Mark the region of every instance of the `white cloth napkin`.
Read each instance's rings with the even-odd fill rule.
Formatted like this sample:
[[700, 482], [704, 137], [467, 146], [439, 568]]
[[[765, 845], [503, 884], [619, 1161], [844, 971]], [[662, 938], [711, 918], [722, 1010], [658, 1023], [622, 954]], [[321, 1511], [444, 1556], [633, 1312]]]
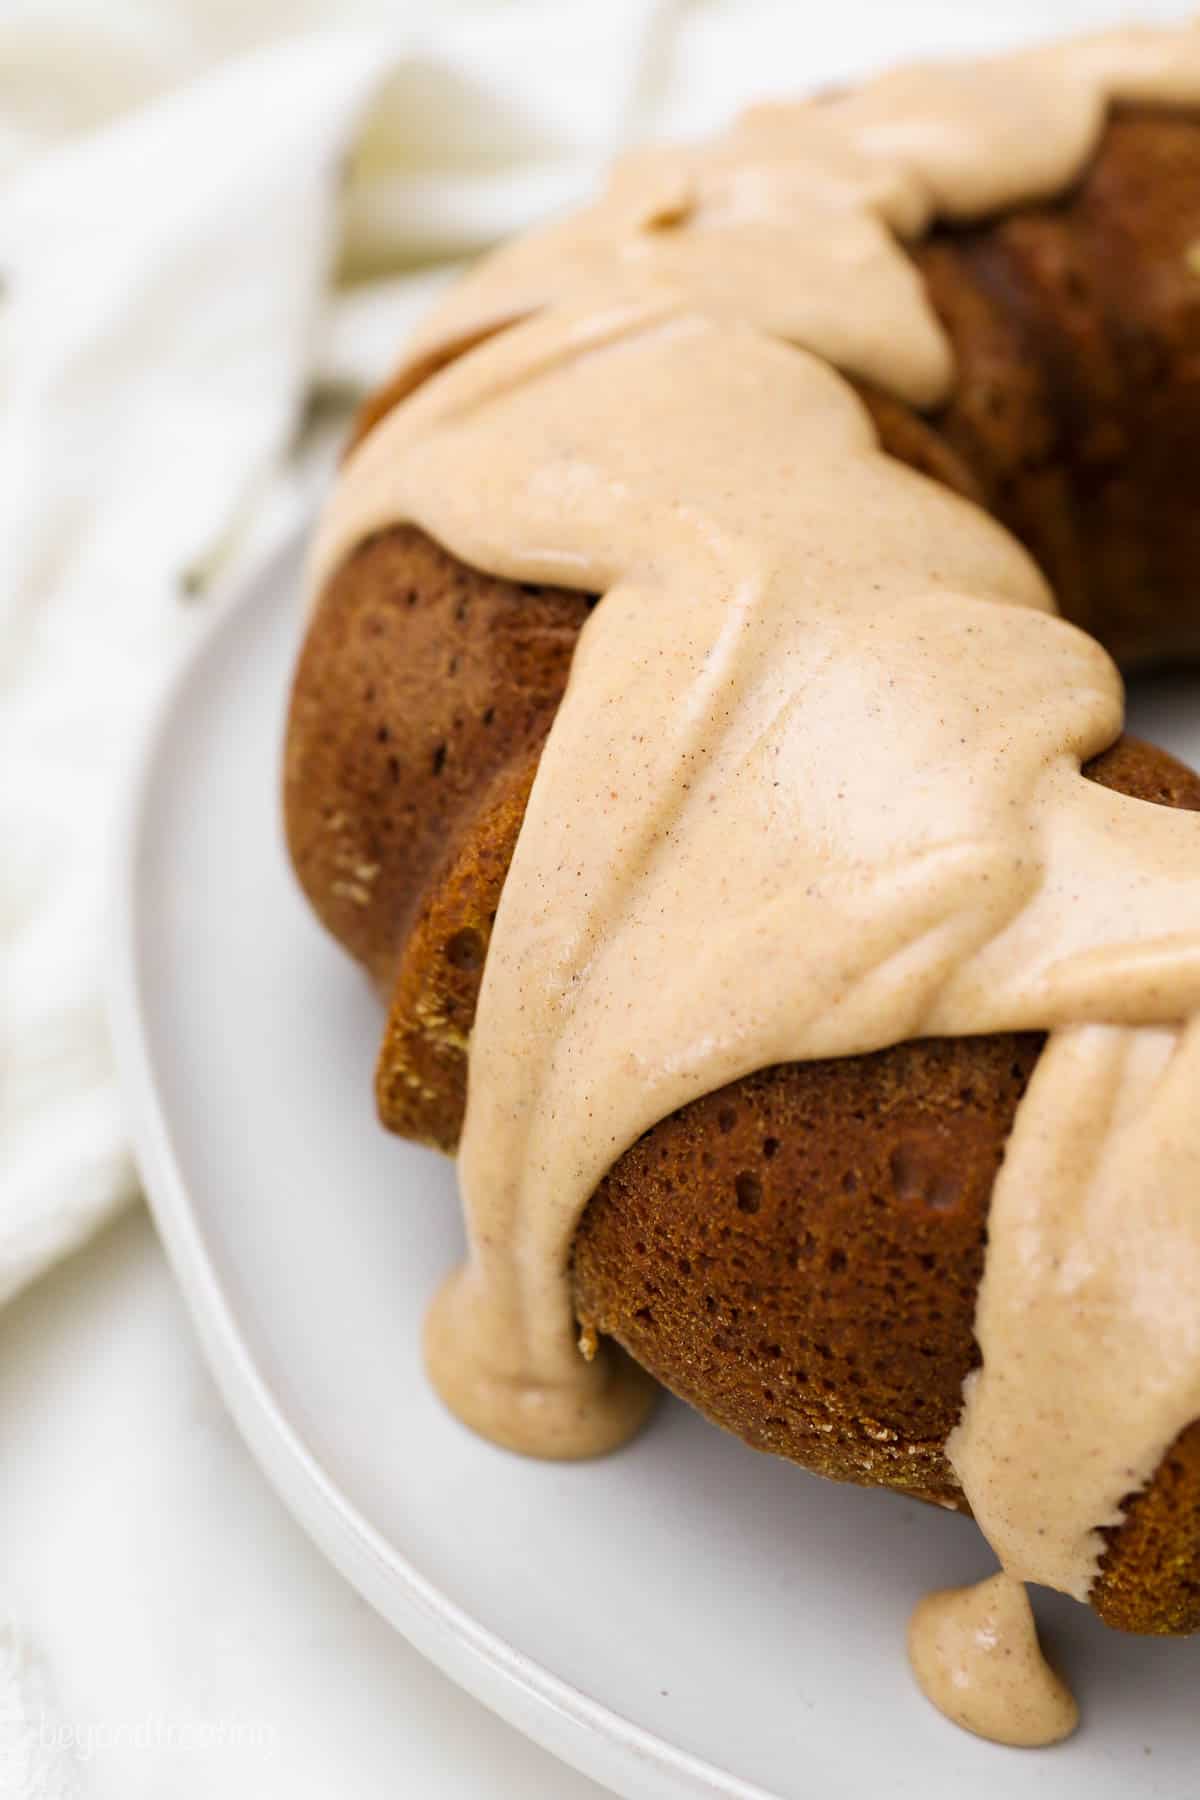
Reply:
[[[615, 148], [632, 136], [709, 128], [746, 97], [843, 79], [903, 54], [968, 50], [1128, 16], [1182, 17], [1187, 6], [1113, 0], [1016, 0], [966, 7], [961, 0], [841, 0], [841, 5], [727, 0], [537, 0], [454, 6], [382, 0], [10, 0], [0, 12], [0, 1302], [30, 1281], [136, 1193], [102, 1015], [106, 845], [120, 781], [152, 698], [218, 587], [234, 578], [311, 493], [329, 433], [314, 428], [385, 373], [407, 322], [461, 258], [587, 190]], [[0, 1627], [0, 1794], [66, 1794], [80, 1771], [32, 1732], [32, 1692], [47, 1693], [25, 1627]], [[163, 1478], [151, 1455], [113, 1469], [136, 1513]], [[157, 1620], [134, 1543], [110, 1541], [127, 1592]], [[204, 1583], [181, 1589], [202, 1615]], [[69, 1633], [70, 1606], [55, 1613], [58, 1635]], [[162, 1428], [162, 1458], [179, 1446]], [[171, 1554], [190, 1555], [181, 1530]]]
[[[592, 15], [585, 45], [545, 7], [523, 9], [502, 31], [496, 11], [431, 31], [321, 34], [262, 49], [17, 168], [0, 195], [0, 773], [0, 1299], [24, 1283], [134, 1191], [102, 1018], [104, 852], [118, 779], [163, 669], [202, 613], [204, 592], [260, 540], [287, 484], [287, 454], [303, 403], [321, 372], [345, 389], [379, 374], [394, 349], [411, 280], [357, 290], [340, 322], [328, 304], [336, 272], [388, 269], [465, 252], [563, 198], [629, 128], [660, 8], [634, 0]], [[145, 68], [115, 70], [112, 45], [105, 67], [118, 94]], [[11, 80], [16, 55], [0, 28], [0, 65]], [[57, 40], [71, 63], [66, 8]], [[521, 69], [536, 66], [542, 82], [524, 85]]]

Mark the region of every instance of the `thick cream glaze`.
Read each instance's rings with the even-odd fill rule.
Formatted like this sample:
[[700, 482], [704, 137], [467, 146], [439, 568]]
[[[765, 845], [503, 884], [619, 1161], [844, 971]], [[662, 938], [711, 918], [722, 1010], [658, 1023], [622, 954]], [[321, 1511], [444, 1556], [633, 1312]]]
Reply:
[[1025, 1586], [1002, 1573], [972, 1587], [935, 1591], [918, 1603], [910, 1627], [909, 1649], [913, 1671], [923, 1691], [946, 1717], [977, 1735], [1019, 1747], [1042, 1747], [1071, 1735], [1078, 1722], [1078, 1708], [1068, 1688], [1042, 1655]]
[[[943, 398], [953, 377], [948, 347], [901, 245], [938, 215], [966, 217], [1062, 189], [1085, 163], [1112, 98], [1200, 103], [1200, 30], [1109, 36], [976, 66], [902, 71], [841, 100], [753, 112], [714, 147], [628, 158], [595, 209], [492, 257], [438, 311], [411, 354], [411, 384], [470, 342], [478, 345], [380, 422], [348, 463], [313, 555], [314, 590], [367, 534], [412, 519], [466, 562], [501, 575], [603, 593], [582, 634], [503, 892], [478, 1005], [460, 1166], [472, 1259], [435, 1304], [426, 1344], [438, 1388], [463, 1418], [498, 1441], [536, 1454], [584, 1455], [616, 1444], [645, 1416], [648, 1384], [623, 1360], [579, 1355], [567, 1271], [581, 1211], [607, 1168], [648, 1126], [699, 1094], [775, 1062], [867, 1052], [914, 1036], [1051, 1029], [997, 1185], [977, 1330], [985, 1359], [949, 1449], [969, 1499], [1012, 1574], [1087, 1595], [1105, 1525], [1200, 1408], [1193, 1306], [1200, 1270], [1199, 1127], [1186, 1096], [1200, 1074], [1200, 921], [1200, 819], [1130, 801], [1082, 780], [1079, 766], [1120, 732], [1122, 687], [1106, 654], [1054, 614], [1051, 596], [1023, 551], [982, 513], [882, 455], [863, 408], [831, 363], [921, 405]], [[1156, 1178], [1152, 1216], [1124, 1225], [1150, 1158]]]

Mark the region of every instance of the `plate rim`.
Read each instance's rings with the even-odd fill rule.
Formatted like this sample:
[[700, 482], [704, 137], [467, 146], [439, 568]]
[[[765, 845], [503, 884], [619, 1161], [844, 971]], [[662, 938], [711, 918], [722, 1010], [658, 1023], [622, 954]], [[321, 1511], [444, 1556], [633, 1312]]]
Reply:
[[377, 1612], [442, 1672], [520, 1732], [576, 1769], [635, 1800], [779, 1800], [778, 1796], [690, 1753], [596, 1700], [480, 1623], [361, 1515], [333, 1481], [286, 1414], [253, 1359], [205, 1245], [155, 1082], [143, 1009], [141, 871], [153, 832], [156, 803], [174, 728], [186, 699], [248, 614], [282, 601], [274, 588], [309, 536], [309, 520], [290, 523], [220, 600], [163, 684], [142, 735], [119, 806], [111, 842], [108, 890], [106, 1008], [126, 1120], [142, 1187], [210, 1371], [244, 1441], [285, 1506], [326, 1558]]

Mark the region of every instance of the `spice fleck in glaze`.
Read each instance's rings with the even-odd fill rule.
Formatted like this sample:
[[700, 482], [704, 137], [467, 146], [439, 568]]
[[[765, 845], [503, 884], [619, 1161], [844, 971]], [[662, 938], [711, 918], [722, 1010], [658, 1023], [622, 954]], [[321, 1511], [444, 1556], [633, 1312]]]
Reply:
[[964, 220], [1065, 189], [1086, 164], [1113, 101], [1200, 105], [1200, 30], [1114, 34], [974, 65], [914, 68], [833, 100], [753, 111], [713, 147], [629, 157], [595, 208], [493, 256], [434, 313], [394, 391], [412, 390], [354, 450], [326, 512], [311, 563], [314, 592], [371, 533], [411, 520], [465, 563], [499, 576], [604, 595], [582, 630], [503, 888], [476, 1013], [460, 1164], [471, 1260], [435, 1300], [426, 1335], [432, 1379], [458, 1416], [499, 1443], [539, 1456], [585, 1456], [620, 1444], [646, 1416], [651, 1384], [630, 1361], [578, 1339], [567, 1272], [577, 1223], [605, 1171], [658, 1119], [739, 1077], [783, 1062], [858, 1055], [921, 1037], [1050, 1031], [994, 1190], [976, 1331], [982, 1354], [947, 1455], [1006, 1572], [987, 1588], [928, 1600], [914, 1617], [912, 1655], [924, 1689], [951, 1717], [1005, 1742], [1049, 1742], [1071, 1728], [1073, 1706], [1039, 1660], [1021, 1580], [1088, 1596], [1108, 1526], [1200, 1407], [1200, 821], [1085, 782], [1079, 770], [1120, 732], [1122, 684], [1106, 652], [1062, 618], [1029, 556], [978, 508], [884, 455], [849, 374], [919, 407], [944, 400], [955, 378], [948, 343], [903, 247], [938, 218]]

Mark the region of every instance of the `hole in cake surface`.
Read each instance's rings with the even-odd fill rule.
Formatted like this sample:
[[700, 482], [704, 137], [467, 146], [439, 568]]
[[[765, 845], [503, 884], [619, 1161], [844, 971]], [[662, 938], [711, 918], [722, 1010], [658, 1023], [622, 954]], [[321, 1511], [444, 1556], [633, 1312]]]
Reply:
[[954, 1172], [938, 1166], [917, 1145], [901, 1144], [892, 1154], [889, 1167], [895, 1195], [902, 1201], [919, 1202], [935, 1212], [951, 1211], [961, 1200], [961, 1178]]
[[895, 1194], [901, 1200], [923, 1202], [934, 1210], [947, 1210], [953, 1207], [959, 1196], [959, 1183], [954, 1174], [936, 1166], [918, 1145], [901, 1143], [890, 1158], [890, 1172]]
[[944, 1172], [933, 1181], [926, 1197], [931, 1208], [938, 1211], [952, 1210], [958, 1203], [961, 1191], [960, 1181], [957, 1176]]
[[736, 1176], [734, 1183], [737, 1209], [744, 1214], [756, 1214], [760, 1209], [762, 1198], [762, 1185], [757, 1176], [748, 1171], [743, 1171]]
[[484, 960], [484, 946], [481, 934], [473, 928], [465, 927], [453, 934], [445, 944], [445, 957], [454, 968], [470, 971], [480, 968]]

